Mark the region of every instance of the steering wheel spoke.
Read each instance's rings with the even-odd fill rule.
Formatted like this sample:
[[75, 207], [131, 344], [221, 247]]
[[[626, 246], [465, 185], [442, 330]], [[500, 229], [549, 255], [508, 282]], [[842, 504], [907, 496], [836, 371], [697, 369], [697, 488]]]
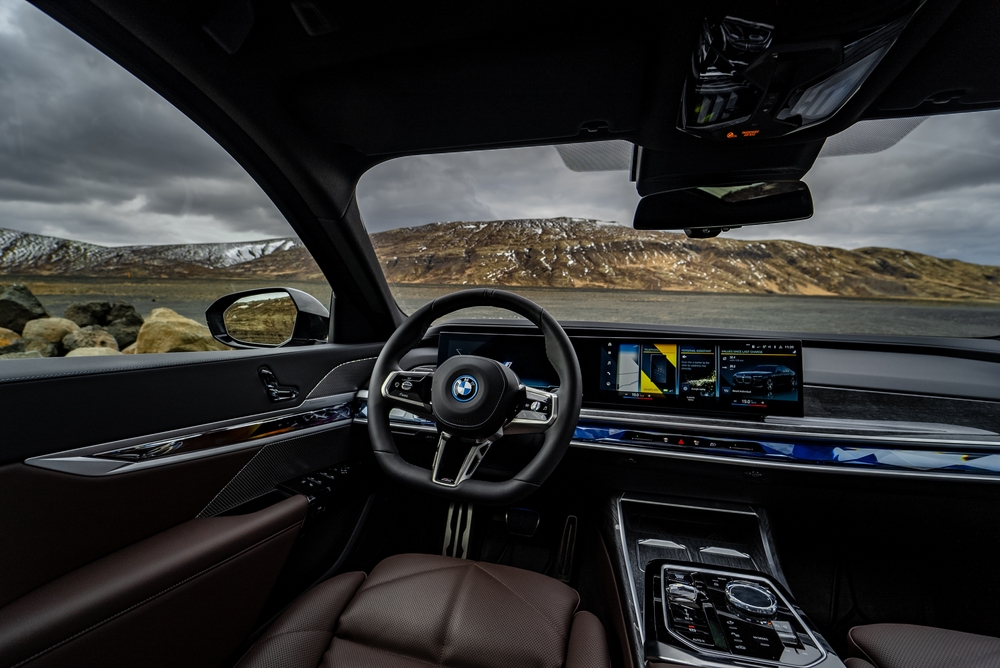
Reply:
[[433, 419], [432, 393], [431, 389], [434, 371], [405, 371], [400, 370], [389, 373], [380, 390], [382, 397], [391, 405], [422, 417]]
[[504, 428], [504, 434], [530, 434], [544, 432], [554, 424], [558, 417], [558, 394], [529, 387], [524, 387], [525, 398], [522, 408]]
[[432, 466], [432, 481], [436, 484], [448, 487], [456, 487], [473, 476], [477, 468], [484, 458], [491, 445], [502, 437], [502, 431], [488, 438], [479, 440], [473, 440], [456, 437], [442, 430], [440, 434]]

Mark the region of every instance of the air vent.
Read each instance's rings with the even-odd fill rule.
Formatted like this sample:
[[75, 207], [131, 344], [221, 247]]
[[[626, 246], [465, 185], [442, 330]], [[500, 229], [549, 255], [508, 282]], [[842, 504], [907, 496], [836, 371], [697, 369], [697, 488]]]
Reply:
[[323, 3], [317, 2], [292, 2], [291, 7], [302, 25], [306, 33], [311, 36], [318, 36], [331, 33], [336, 30], [336, 26], [330, 19], [328, 14], [329, 10]]

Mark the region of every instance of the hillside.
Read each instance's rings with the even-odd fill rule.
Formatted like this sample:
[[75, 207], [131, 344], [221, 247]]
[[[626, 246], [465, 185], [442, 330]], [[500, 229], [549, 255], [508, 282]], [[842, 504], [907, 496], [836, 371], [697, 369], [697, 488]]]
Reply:
[[[560, 219], [439, 223], [372, 234], [377, 255], [391, 283], [487, 285], [491, 286], [624, 288], [642, 290], [944, 299], [974, 299], [1000, 302], [1000, 267], [978, 265], [889, 248], [838, 249], [788, 241], [745, 241], [726, 238], [695, 240], [670, 232], [642, 231], [594, 220]], [[111, 278], [268, 278], [294, 280], [321, 280], [321, 271], [298, 239], [287, 238], [238, 243], [111, 247], [0, 229], [0, 275]]]
[[696, 240], [677, 233], [636, 230], [610, 223], [561, 219], [439, 223], [413, 228], [403, 228], [371, 235], [390, 282], [431, 284], [454, 283], [473, 285], [559, 287], [608, 287], [650, 290], [875, 297], [1000, 300], [1000, 267], [978, 265], [888, 248], [841, 249], [788, 241], [745, 241], [727, 238]]

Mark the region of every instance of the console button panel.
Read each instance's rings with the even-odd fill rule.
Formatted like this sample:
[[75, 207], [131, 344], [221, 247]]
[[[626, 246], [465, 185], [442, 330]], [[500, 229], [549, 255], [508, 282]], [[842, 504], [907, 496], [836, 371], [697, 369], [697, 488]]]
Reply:
[[[656, 618], [653, 628], [655, 643], [664, 643], [715, 662], [806, 667], [821, 663], [827, 656], [827, 652], [779, 587], [767, 577], [761, 574], [717, 571], [699, 566], [650, 562], [649, 568], [658, 567], [647, 602], [652, 604]], [[647, 641], [647, 656], [650, 649]]]

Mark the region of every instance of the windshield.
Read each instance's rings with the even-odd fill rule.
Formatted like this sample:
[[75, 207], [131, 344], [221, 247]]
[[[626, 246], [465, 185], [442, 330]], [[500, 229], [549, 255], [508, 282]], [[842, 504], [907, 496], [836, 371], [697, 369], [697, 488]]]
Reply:
[[[564, 147], [536, 147], [401, 158], [374, 167], [358, 183], [358, 202], [384, 273], [401, 308], [409, 313], [438, 295], [473, 286], [497, 287], [524, 294], [560, 319], [796, 332], [975, 337], [1000, 336], [1000, 123], [1000, 112], [991, 111], [918, 119], [864, 122], [829, 140], [805, 180], [813, 192], [816, 214], [807, 221], [738, 228], [713, 239], [690, 239], [682, 233], [634, 230], [630, 224], [639, 199], [627, 167], [632, 145], [622, 142]], [[512, 317], [502, 311], [482, 310], [470, 314], [479, 317]]]

